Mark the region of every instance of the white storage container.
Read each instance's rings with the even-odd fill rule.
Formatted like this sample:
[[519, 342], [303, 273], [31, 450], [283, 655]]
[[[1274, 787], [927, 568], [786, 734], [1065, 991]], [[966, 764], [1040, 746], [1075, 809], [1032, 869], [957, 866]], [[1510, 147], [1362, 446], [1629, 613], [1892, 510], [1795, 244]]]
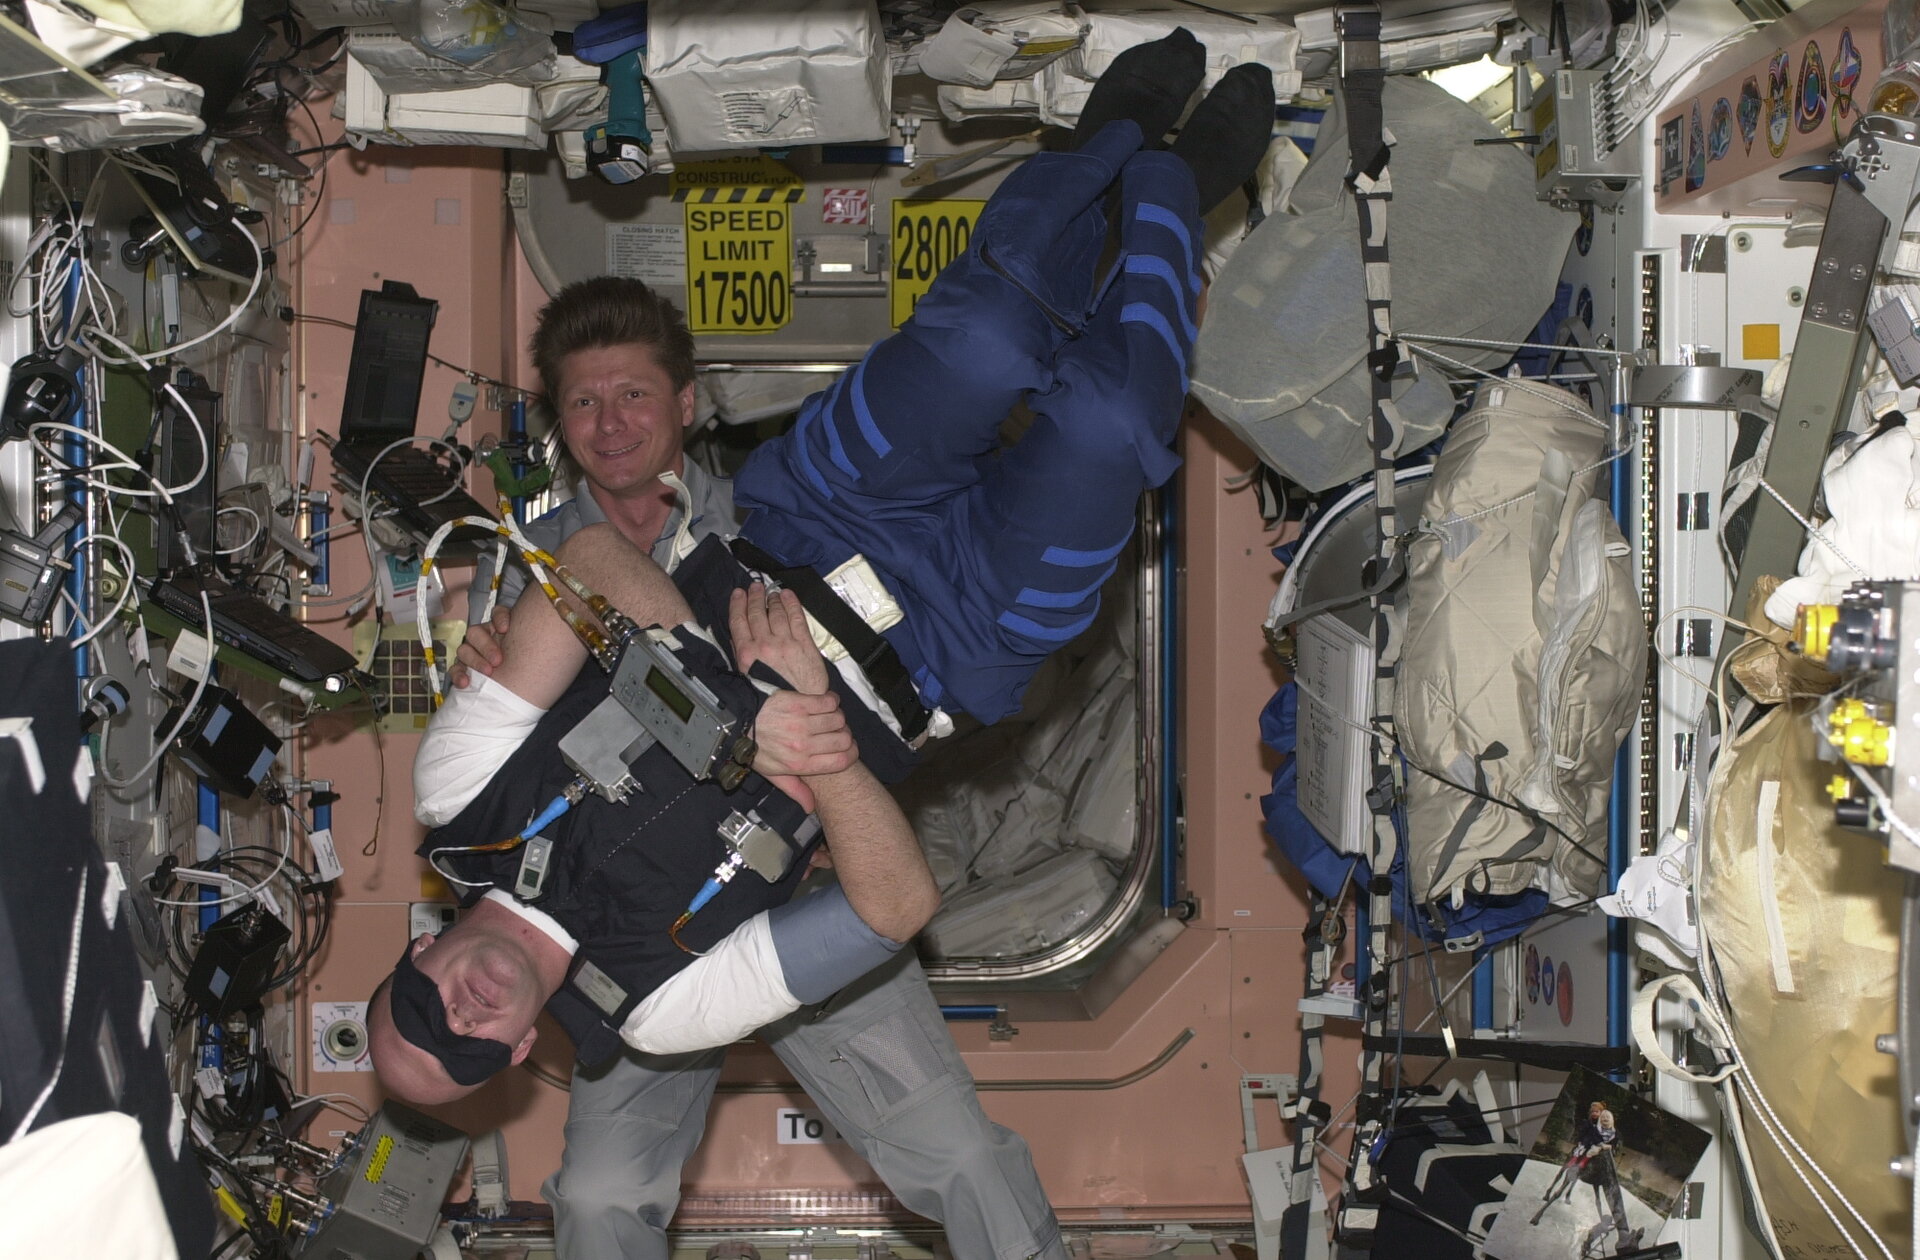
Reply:
[[411, 145], [456, 145], [503, 148], [544, 149], [547, 138], [535, 116], [536, 104], [533, 88], [509, 83], [494, 83], [458, 90], [387, 95], [355, 56], [348, 56], [345, 98], [346, 130], [379, 143]]
[[649, 8], [649, 43], [644, 64], [648, 82], [667, 119], [673, 148], [680, 153], [884, 139], [889, 134], [890, 67], [877, 12], [870, 0], [800, 0], [774, 7], [758, 0], [653, 0]]
[[937, 958], [1000, 957], [1038, 952], [1073, 935], [1096, 917], [1118, 885], [1115, 875], [1097, 853], [1077, 848], [1045, 860], [1013, 880], [984, 884], [952, 898], [936, 915], [920, 938], [924, 947]]

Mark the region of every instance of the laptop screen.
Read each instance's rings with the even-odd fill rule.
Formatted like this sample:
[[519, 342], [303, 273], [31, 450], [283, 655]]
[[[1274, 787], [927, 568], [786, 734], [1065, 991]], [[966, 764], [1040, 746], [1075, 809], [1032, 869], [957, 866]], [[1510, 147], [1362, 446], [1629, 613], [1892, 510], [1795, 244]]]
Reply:
[[386, 280], [380, 290], [365, 290], [361, 294], [339, 435], [342, 441], [360, 447], [410, 436], [415, 433], [430, 336], [437, 314], [437, 302], [420, 298], [409, 284]]

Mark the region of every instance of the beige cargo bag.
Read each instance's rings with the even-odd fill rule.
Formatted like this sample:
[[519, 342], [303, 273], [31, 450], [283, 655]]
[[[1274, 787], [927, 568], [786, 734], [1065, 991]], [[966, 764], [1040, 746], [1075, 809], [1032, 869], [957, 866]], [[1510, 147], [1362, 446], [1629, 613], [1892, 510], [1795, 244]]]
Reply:
[[1437, 463], [1418, 528], [1408, 542], [1405, 633], [1394, 714], [1402, 750], [1411, 764], [1406, 777], [1410, 889], [1418, 903], [1465, 893], [1503, 896], [1539, 886], [1564, 903], [1602, 892], [1605, 874], [1607, 796], [1616, 752], [1630, 727], [1645, 674], [1647, 638], [1626, 544], [1605, 503], [1607, 426], [1569, 392], [1538, 384], [1501, 381], [1483, 385], [1470, 412], [1455, 423]]

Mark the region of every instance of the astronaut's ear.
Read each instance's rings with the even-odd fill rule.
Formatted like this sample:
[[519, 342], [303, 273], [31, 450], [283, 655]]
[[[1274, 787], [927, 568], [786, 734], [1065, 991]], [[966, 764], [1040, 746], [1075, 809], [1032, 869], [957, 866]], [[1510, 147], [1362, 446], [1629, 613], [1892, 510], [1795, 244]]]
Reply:
[[537, 1026], [530, 1026], [513, 1050], [510, 1063], [517, 1064], [526, 1059], [537, 1038], [538, 1032]]

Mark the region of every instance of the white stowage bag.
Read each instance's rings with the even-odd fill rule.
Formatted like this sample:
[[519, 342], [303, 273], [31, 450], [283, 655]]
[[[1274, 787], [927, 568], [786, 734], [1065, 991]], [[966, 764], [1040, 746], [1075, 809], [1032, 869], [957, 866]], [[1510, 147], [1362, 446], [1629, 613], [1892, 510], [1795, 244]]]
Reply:
[[880, 140], [889, 135], [890, 65], [878, 14], [871, 0], [795, 0], [775, 6], [760, 0], [651, 0], [648, 11], [647, 81], [667, 120], [672, 146], [677, 153]]
[[1016, 882], [986, 882], [948, 899], [919, 938], [922, 946], [935, 958], [1000, 957], [1032, 953], [1067, 939], [1095, 918], [1117, 887], [1117, 877], [1098, 854], [1086, 849], [1069, 849], [1025, 871]]
[[[1272, 467], [1310, 491], [1324, 491], [1363, 475], [1371, 465], [1371, 401], [1364, 282], [1354, 201], [1344, 179], [1348, 163], [1346, 125], [1337, 108], [1328, 112], [1312, 158], [1290, 191], [1290, 212], [1265, 218], [1215, 277], [1194, 354], [1192, 394]], [[1393, 324], [1397, 331], [1513, 342], [1527, 335], [1551, 302], [1577, 219], [1536, 200], [1533, 162], [1470, 107], [1426, 80], [1390, 75], [1383, 96], [1387, 129], [1394, 139], [1389, 166], [1394, 196], [1388, 219]], [[1439, 437], [1455, 407], [1445, 376], [1427, 363], [1416, 377], [1396, 382], [1395, 401], [1404, 428], [1395, 453], [1409, 453]], [[1450, 346], [1439, 349], [1454, 359], [1491, 369], [1509, 352]]]
[[1766, 603], [1766, 617], [1782, 626], [1792, 627], [1797, 605], [1833, 603], [1848, 586], [1862, 580], [1899, 580], [1920, 577], [1920, 445], [1910, 422], [1852, 442], [1828, 457], [1823, 477], [1823, 496], [1831, 516], [1805, 545], [1799, 558], [1798, 575], [1782, 583]]
[[1164, 37], [1176, 27], [1186, 27], [1206, 49], [1206, 69], [1201, 91], [1209, 90], [1231, 67], [1250, 62], [1262, 63], [1272, 71], [1277, 99], [1287, 101], [1298, 95], [1303, 81], [1295, 65], [1299, 44], [1298, 32], [1282, 18], [1250, 14], [1251, 20], [1182, 10], [1150, 12], [1094, 12], [1085, 14], [1085, 32], [1078, 47], [1044, 65], [1037, 76], [943, 83], [937, 93], [942, 113], [950, 120], [1010, 114], [1036, 115], [1045, 123], [1071, 127], [1077, 122], [1095, 81], [1126, 48]]
[[1470, 412], [1455, 423], [1435, 467], [1417, 531], [1407, 544], [1406, 627], [1395, 695], [1395, 719], [1403, 752], [1415, 769], [1406, 776], [1409, 871], [1416, 901], [1435, 901], [1460, 891], [1501, 896], [1540, 886], [1564, 903], [1598, 894], [1605, 875], [1607, 797], [1616, 753], [1634, 717], [1645, 669], [1645, 630], [1625, 542], [1599, 494], [1606, 475], [1606, 427], [1584, 403], [1562, 389], [1496, 382], [1483, 385]]

